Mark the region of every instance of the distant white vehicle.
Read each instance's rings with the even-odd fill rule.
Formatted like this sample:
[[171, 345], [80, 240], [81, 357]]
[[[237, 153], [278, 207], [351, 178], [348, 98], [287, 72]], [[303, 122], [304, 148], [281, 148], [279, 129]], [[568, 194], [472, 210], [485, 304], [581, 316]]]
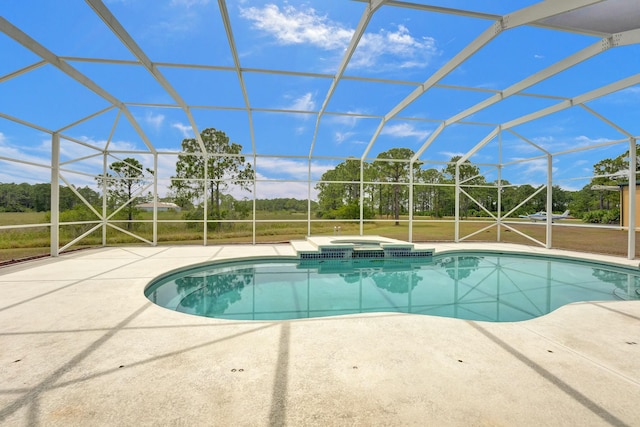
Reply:
[[[521, 218], [525, 218], [529, 219], [533, 221], [547, 221], [547, 212], [541, 211], [533, 214], [523, 215], [518, 216]], [[556, 220], [560, 220], [569, 218], [570, 211], [566, 210], [563, 214], [552, 214], [551, 218], [552, 222]]]

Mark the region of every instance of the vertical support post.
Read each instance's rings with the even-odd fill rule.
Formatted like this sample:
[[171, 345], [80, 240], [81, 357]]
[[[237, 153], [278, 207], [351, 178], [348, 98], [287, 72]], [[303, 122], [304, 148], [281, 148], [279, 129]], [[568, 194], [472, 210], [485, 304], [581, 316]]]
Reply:
[[501, 177], [501, 171], [502, 167], [500, 164], [498, 167], [498, 179], [497, 198], [496, 207], [497, 213], [496, 211], [497, 217], [497, 242], [501, 242], [501, 237], [502, 219], [501, 212], [502, 210], [501, 203], [503, 188]]
[[50, 202], [51, 210], [50, 246], [50, 254], [53, 258], [59, 256], [59, 177], [60, 155], [60, 138], [58, 133], [52, 133], [52, 140], [51, 165], [51, 184], [50, 182], [51, 196]]
[[454, 230], [454, 242], [459, 244], [459, 237], [460, 231], [459, 227], [460, 201], [460, 171], [459, 166], [456, 162], [455, 169], [455, 208], [454, 219], [455, 223]]
[[204, 191], [203, 210], [203, 245], [207, 247], [208, 233], [208, 191], [209, 187], [208, 176], [208, 165], [209, 155], [206, 153], [202, 153], [204, 160], [204, 168], [203, 175], [204, 179], [203, 186]]
[[153, 180], [153, 204], [154, 202], [153, 211], [153, 223], [152, 227], [153, 239], [153, 246], [157, 246], [158, 240], [158, 152], [154, 153]]
[[409, 216], [408, 237], [408, 241], [410, 242], [414, 241], [412, 239], [413, 232], [414, 206], [413, 200], [414, 196], [414, 167], [413, 169], [414, 162], [410, 160], [409, 167]]
[[547, 195], [546, 210], [547, 214], [546, 219], [546, 243], [545, 247], [549, 250], [552, 246], [552, 209], [553, 205], [552, 172], [552, 164], [553, 158], [551, 154], [547, 154]]
[[360, 160], [360, 204], [359, 233], [360, 237], [364, 235], [364, 225], [363, 227], [364, 221], [364, 162], [362, 158]]
[[[311, 236], [311, 157], [309, 157], [308, 160], [308, 202], [307, 223], [307, 236]], [[254, 224], [255, 222], [255, 211], [254, 213]]]
[[[252, 244], [255, 245], [256, 243], [256, 210], [257, 188], [256, 178], [257, 170], [257, 160], [256, 155], [254, 150], [253, 157], [253, 183], [252, 181], [253, 186], [253, 190], [252, 195], [253, 193], [252, 210]], [[310, 196], [309, 199], [310, 200]]]
[[498, 156], [499, 154], [497, 169], [497, 182], [498, 186], [497, 191], [497, 195], [496, 208], [497, 222], [496, 241], [499, 242], [501, 241], [501, 205], [502, 183], [501, 177], [502, 165], [502, 130], [499, 126], [498, 141]]
[[635, 247], [636, 225], [636, 187], [637, 175], [636, 177], [637, 161], [636, 138], [629, 138], [629, 188], [628, 219], [629, 217], [628, 226], [628, 259], [635, 259]]
[[108, 155], [105, 150], [103, 153], [103, 173], [102, 190], [103, 194], [102, 203], [102, 246], [107, 246], [107, 207], [108, 195], [107, 168], [107, 161]]

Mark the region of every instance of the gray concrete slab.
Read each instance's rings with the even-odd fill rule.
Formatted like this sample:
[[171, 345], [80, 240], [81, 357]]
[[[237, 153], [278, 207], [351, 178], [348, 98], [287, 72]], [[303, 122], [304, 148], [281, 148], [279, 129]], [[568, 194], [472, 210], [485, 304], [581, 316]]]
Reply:
[[[13, 426], [38, 425], [56, 426], [173, 425], [257, 426], [264, 425], [510, 425], [640, 425], [640, 302], [597, 302], [570, 304], [540, 318], [517, 323], [489, 323], [427, 316], [383, 313], [275, 322], [226, 321], [179, 314], [151, 304], [142, 293], [150, 280], [166, 271], [206, 260], [259, 255], [294, 255], [290, 245], [233, 245], [204, 247], [110, 248], [76, 252], [53, 259], [33, 261], [0, 269], [0, 424]], [[482, 247], [577, 256], [581, 254], [511, 245], [429, 244], [439, 250]], [[590, 256], [636, 267], [638, 260]]]

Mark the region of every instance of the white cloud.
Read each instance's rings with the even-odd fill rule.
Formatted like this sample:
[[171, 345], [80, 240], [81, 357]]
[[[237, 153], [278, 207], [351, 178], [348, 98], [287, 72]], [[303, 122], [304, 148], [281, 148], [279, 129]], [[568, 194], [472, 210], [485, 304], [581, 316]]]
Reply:
[[395, 67], [406, 68], [423, 68], [430, 64], [432, 58], [439, 54], [434, 37], [416, 38], [410, 34], [409, 29], [400, 24], [395, 31], [382, 30], [377, 33], [367, 33], [363, 36], [350, 65], [359, 68], [378, 66], [385, 63], [384, 58], [389, 58], [386, 65], [381, 66], [385, 68]]
[[[306, 199], [309, 191], [309, 186], [306, 181], [309, 171], [307, 160], [282, 159], [270, 158], [259, 158], [257, 167], [260, 172], [256, 172], [257, 188], [256, 197], [262, 199], [280, 197], [292, 197], [298, 199]], [[158, 156], [158, 162], [161, 172], [158, 186], [161, 197], [168, 193], [171, 182], [170, 177], [175, 171], [176, 156]], [[311, 162], [311, 180], [319, 179], [322, 174], [333, 167], [334, 165]], [[234, 198], [241, 200], [246, 197], [252, 199], [252, 194], [236, 186], [230, 185], [228, 191]], [[311, 200], [317, 200], [317, 191], [311, 186]], [[269, 181], [270, 180], [281, 179], [304, 180], [297, 182]]]
[[554, 137], [550, 136], [539, 136], [531, 139], [534, 143], [541, 146], [552, 143], [555, 141]]
[[[547, 160], [546, 158], [540, 158], [538, 159], [532, 159], [518, 163], [513, 166], [516, 172], [512, 175], [514, 179], [508, 179], [513, 184], [518, 184], [518, 185], [526, 183], [535, 187], [546, 183], [548, 167]], [[555, 173], [559, 169], [556, 166], [552, 166], [552, 173]], [[512, 159], [515, 160], [522, 160], [520, 159]]]
[[156, 131], [160, 129], [161, 128], [165, 118], [166, 117], [162, 114], [154, 114], [150, 111], [147, 111], [146, 116], [145, 114], [144, 120], [147, 124], [151, 125]]
[[328, 122], [335, 123], [341, 125], [347, 126], [350, 128], [356, 127], [357, 122], [363, 118], [357, 115], [365, 115], [368, 113], [361, 111], [355, 110], [351, 110], [345, 112], [350, 115], [337, 115], [325, 116], [325, 120], [330, 121]]
[[[0, 155], [5, 158], [19, 160], [40, 165], [47, 166], [51, 164], [50, 160], [51, 146], [51, 140], [48, 141], [48, 148], [44, 148], [42, 145], [33, 149], [28, 146], [12, 144], [9, 137], [6, 137], [4, 134], [0, 133]], [[12, 162], [8, 162], [7, 165], [16, 165], [17, 171], [26, 166], [21, 166], [17, 163]], [[6, 168], [1, 168], [3, 173], [7, 173]], [[50, 176], [50, 173], [47, 169], [46, 173]], [[24, 173], [19, 172], [19, 176]], [[39, 171], [39, 167], [35, 166]], [[29, 174], [24, 175], [29, 177]], [[37, 154], [32, 154], [34, 152]]]
[[[4, 158], [16, 160], [43, 165], [42, 167], [24, 163], [0, 159], [0, 183], [28, 183], [33, 184], [37, 183], [50, 182], [51, 176], [51, 170], [46, 166], [50, 165], [50, 157], [41, 156], [30, 154], [26, 151], [24, 146], [20, 146], [12, 145], [9, 138], [0, 131], [0, 155]], [[36, 152], [41, 150], [37, 147]]]
[[588, 146], [598, 144], [605, 143], [611, 141], [611, 139], [607, 138], [592, 138], [582, 135], [575, 138], [575, 142], [576, 142], [575, 146], [580, 147]]
[[[2, 157], [21, 161], [4, 160], [0, 158], [0, 182], [26, 182], [32, 184], [50, 182], [51, 177], [50, 164], [51, 140], [46, 138], [39, 146], [32, 148], [10, 144], [10, 138], [0, 131], [0, 151]], [[258, 167], [261, 173], [256, 173], [256, 178], [264, 180], [277, 179], [301, 180], [297, 182], [261, 182], [257, 184], [259, 198], [290, 197], [306, 200], [309, 190], [308, 183], [304, 181], [308, 178], [309, 170], [308, 161], [304, 160], [269, 158], [258, 158]], [[62, 175], [74, 185], [96, 187], [95, 177], [84, 174], [98, 175], [102, 173], [103, 160], [102, 155], [69, 164], [63, 167], [83, 173], [79, 174], [63, 171]], [[169, 193], [170, 176], [174, 175], [177, 159], [177, 155], [158, 155], [159, 176], [158, 189], [161, 198]], [[61, 151], [64, 147], [64, 158], [71, 159], [82, 157], [93, 151], [87, 147], [62, 139], [61, 144]], [[135, 155], [124, 153], [115, 153], [107, 159], [109, 164], [127, 157], [135, 157], [146, 167], [153, 168], [151, 155]], [[315, 180], [335, 165], [311, 162], [311, 179]], [[127, 141], [112, 141], [109, 147], [112, 151], [128, 151], [135, 150], [135, 144]], [[106, 141], [94, 139], [84, 136], [77, 138], [97, 147], [106, 145]], [[252, 196], [246, 192], [235, 188], [230, 188], [230, 194], [239, 199]], [[311, 192], [312, 199], [317, 199], [317, 192], [312, 185]], [[26, 162], [43, 165], [39, 166], [22, 163]]]
[[[20, 182], [35, 183], [50, 182], [51, 178], [51, 140], [48, 136], [43, 138], [38, 144], [26, 145], [11, 144], [8, 137], [0, 133], [0, 150], [2, 156], [14, 160], [1, 163], [0, 182]], [[74, 185], [95, 187], [96, 183], [94, 176], [103, 173], [103, 157], [99, 150], [106, 146], [106, 140], [98, 140], [85, 136], [80, 136], [75, 138], [98, 149], [94, 150], [90, 148], [62, 138], [60, 142], [60, 158], [63, 164], [61, 174]], [[109, 145], [109, 151], [129, 151], [136, 150], [136, 146], [132, 143], [125, 141], [112, 141]], [[116, 153], [107, 159], [108, 163], [119, 160], [133, 155]], [[145, 167], [151, 167], [150, 161], [143, 162]], [[25, 164], [20, 162], [28, 162], [36, 165]]]
[[446, 151], [438, 153], [442, 155], [446, 158], [446, 161], [448, 161], [454, 157], [461, 157], [465, 155], [467, 153], [461, 152], [449, 152]]
[[[267, 172], [279, 175], [286, 175], [292, 178], [304, 180], [308, 177], [309, 166], [306, 160], [283, 159], [273, 158], [257, 158], [257, 169], [265, 173]], [[325, 172], [333, 167], [331, 164], [324, 164], [315, 162], [311, 162], [311, 173], [312, 179], [317, 179]]]
[[[335, 51], [339, 55], [343, 54], [352, 37], [354, 30], [338, 22], [332, 21], [326, 16], [321, 15], [313, 8], [298, 8], [288, 5], [280, 8], [272, 3], [261, 8], [253, 7], [240, 9], [242, 17], [253, 22], [253, 27], [272, 36], [281, 45], [309, 45], [327, 51]], [[376, 66], [380, 69], [391, 68], [425, 68], [433, 57], [439, 54], [435, 39], [431, 37], [416, 38], [405, 25], [399, 25], [393, 30], [381, 29], [377, 32], [366, 32], [361, 39], [354, 55], [351, 60], [351, 66], [360, 68]]]
[[403, 138], [408, 137], [415, 138], [419, 140], [426, 139], [431, 133], [431, 131], [417, 129], [416, 127], [411, 124], [407, 123], [398, 123], [400, 124], [389, 125], [384, 127], [381, 133], [383, 135], [390, 135], [394, 137], [398, 137]]
[[285, 45], [298, 44], [309, 44], [325, 50], [342, 50], [350, 41], [353, 31], [318, 14], [314, 8], [308, 8], [299, 10], [292, 6], [284, 6], [282, 10], [276, 5], [269, 4], [260, 9], [256, 7], [240, 8], [241, 16], [253, 22], [254, 27], [271, 35], [280, 43]]
[[534, 54], [534, 58], [537, 59], [542, 59], [545, 57], [542, 55], [538, 54]]
[[[3, 156], [13, 159], [17, 161], [8, 161], [0, 160], [0, 182], [8, 182], [36, 184], [37, 183], [47, 183], [51, 181], [50, 158], [40, 157], [33, 156], [14, 148], [7, 150], [2, 146]], [[95, 181], [92, 177], [66, 172], [60, 174], [77, 186], [95, 186]], [[80, 167], [65, 166], [65, 168], [76, 170], [85, 169]], [[33, 164], [20, 163], [20, 161], [35, 163]]]
[[293, 100], [289, 105], [284, 108], [290, 110], [303, 111], [311, 111], [315, 110], [316, 103], [313, 94], [310, 92], [308, 92], [303, 95]]
[[[577, 148], [586, 147], [611, 141], [609, 138], [594, 138], [583, 135], [578, 136], [569, 136], [560, 138], [551, 136], [542, 136], [531, 138], [531, 141], [540, 147], [552, 153]], [[529, 144], [526, 144], [521, 147], [519, 151], [524, 152], [535, 152], [537, 149]]]
[[184, 138], [193, 138], [194, 136], [193, 128], [189, 125], [185, 125], [181, 123], [177, 122], [170, 125], [174, 128], [179, 130], [182, 134]]
[[523, 169], [523, 173], [528, 176], [532, 175], [541, 176], [545, 179], [547, 174], [548, 168], [548, 163], [546, 158], [539, 159], [533, 159], [529, 161], [521, 163]]
[[[125, 141], [117, 140], [115, 141], [111, 141], [109, 147], [110, 151], [116, 151], [120, 150], [123, 151], [127, 151], [140, 150], [141, 148], [136, 146], [137, 145], [129, 141]], [[143, 151], [146, 147], [143, 147]]]
[[353, 132], [342, 132], [338, 131], [336, 132], [335, 133], [335, 141], [339, 144], [340, 144], [348, 140], [353, 136], [356, 134]]
[[[531, 160], [513, 164], [503, 170], [502, 175], [502, 179], [510, 182], [510, 184], [519, 185], [528, 184], [535, 187], [546, 183], [547, 169], [546, 159], [533, 159]], [[523, 159], [513, 158], [510, 160], [514, 161], [523, 160]]]
[[42, 168], [35, 166], [9, 162], [6, 162], [0, 159], [0, 179], [0, 183], [30, 183], [28, 184], [45, 183], [50, 182], [51, 174], [49, 169]]
[[530, 143], [536, 144], [539, 147], [546, 149], [554, 142], [554, 138], [549, 136], [540, 137], [528, 138], [528, 141], [519, 138], [515, 139], [508, 139], [510, 140], [503, 139], [503, 145], [510, 147], [513, 151], [523, 155], [527, 154], [536, 155], [542, 155], [543, 153], [540, 149]]

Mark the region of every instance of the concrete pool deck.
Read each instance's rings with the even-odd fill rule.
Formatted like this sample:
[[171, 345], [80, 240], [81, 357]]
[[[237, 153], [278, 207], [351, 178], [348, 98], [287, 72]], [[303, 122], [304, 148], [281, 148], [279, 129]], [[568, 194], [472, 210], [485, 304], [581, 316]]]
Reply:
[[[407, 314], [384, 313], [286, 321], [230, 321], [197, 317], [173, 312], [150, 303], [142, 293], [150, 280], [166, 271], [208, 260], [253, 256], [296, 255], [290, 244], [265, 245], [118, 247], [82, 251], [0, 268], [0, 426], [113, 426], [122, 425], [231, 426], [332, 425], [367, 426], [386, 425], [583, 426], [640, 424], [640, 302], [627, 301], [575, 303], [540, 318], [519, 323], [491, 323]], [[494, 249], [568, 255], [573, 253], [518, 245], [428, 243], [437, 252], [450, 249]], [[590, 255], [594, 259], [638, 267], [638, 260]]]

